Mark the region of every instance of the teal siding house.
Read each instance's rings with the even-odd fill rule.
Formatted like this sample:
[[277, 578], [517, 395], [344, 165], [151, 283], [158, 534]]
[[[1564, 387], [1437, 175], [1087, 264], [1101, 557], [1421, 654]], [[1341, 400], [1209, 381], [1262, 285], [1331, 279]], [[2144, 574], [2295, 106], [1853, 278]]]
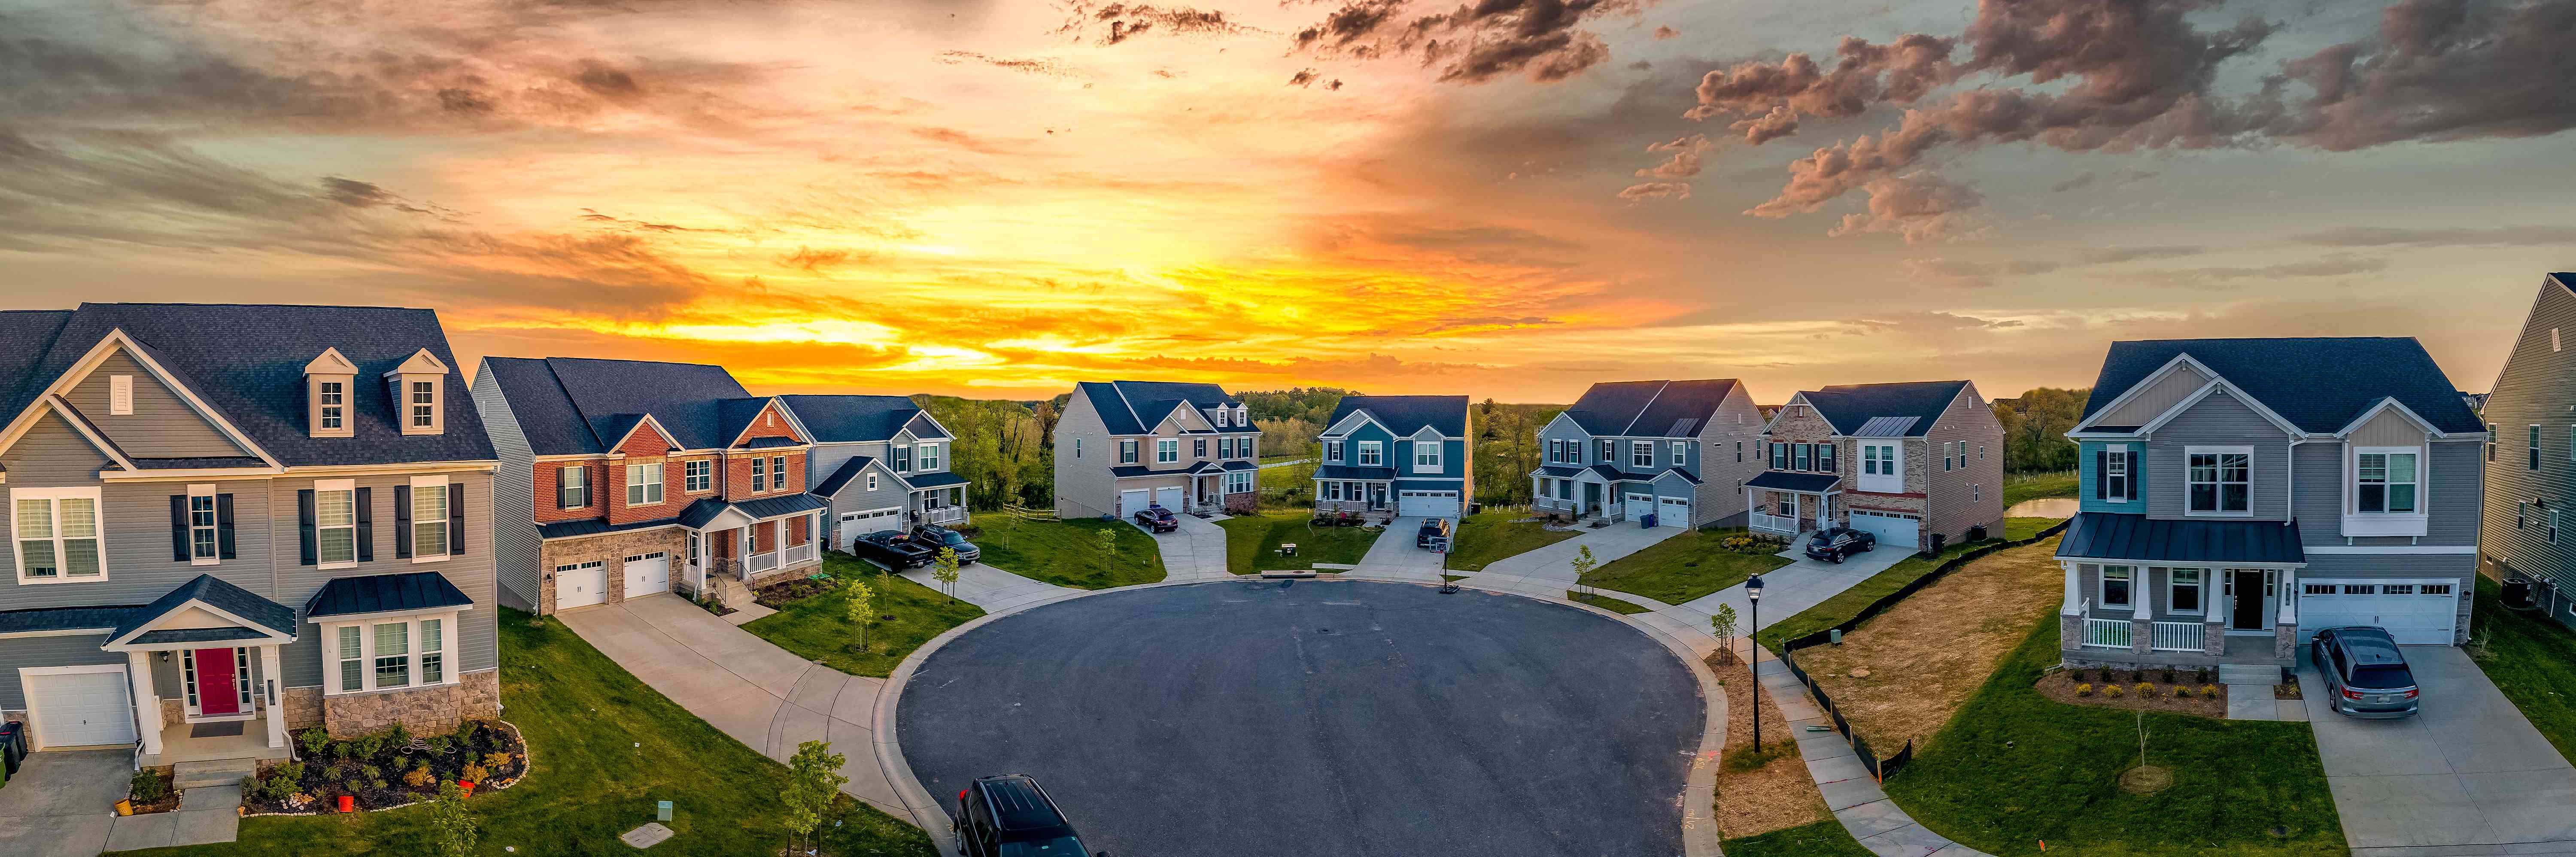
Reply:
[[1313, 477], [1317, 511], [1345, 511], [1396, 516], [1454, 518], [1463, 513], [1465, 498], [1472, 495], [1472, 465], [1468, 434], [1468, 398], [1464, 396], [1351, 396], [1343, 397], [1319, 439], [1322, 458]]

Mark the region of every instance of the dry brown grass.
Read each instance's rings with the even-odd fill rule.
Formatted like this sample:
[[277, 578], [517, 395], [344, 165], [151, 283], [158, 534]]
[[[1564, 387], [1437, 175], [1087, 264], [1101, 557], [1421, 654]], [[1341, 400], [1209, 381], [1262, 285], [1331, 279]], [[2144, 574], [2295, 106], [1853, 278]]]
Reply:
[[[1842, 714], [1881, 755], [1893, 754], [1911, 738], [1920, 752], [1960, 706], [1985, 683], [1998, 663], [2028, 636], [2035, 622], [2054, 617], [2049, 608], [2062, 602], [2064, 573], [2052, 558], [2059, 540], [2052, 538], [2035, 544], [1992, 554], [1954, 572], [1846, 635], [1841, 646], [1826, 645], [1799, 650], [1796, 660], [1840, 707]], [[1853, 670], [1866, 668], [1867, 677], [1853, 677]]]
[[[1831, 819], [1830, 814], [1799, 755], [1788, 723], [1743, 664], [1722, 664], [1720, 655], [1712, 655], [1706, 663], [1725, 683], [1729, 715], [1726, 754], [1731, 763], [1721, 765], [1718, 775], [1715, 816], [1722, 838], [1734, 839]], [[1753, 759], [1752, 720], [1743, 714], [1751, 710], [1758, 695], [1765, 751], [1776, 754], [1753, 769], [1737, 770]]]

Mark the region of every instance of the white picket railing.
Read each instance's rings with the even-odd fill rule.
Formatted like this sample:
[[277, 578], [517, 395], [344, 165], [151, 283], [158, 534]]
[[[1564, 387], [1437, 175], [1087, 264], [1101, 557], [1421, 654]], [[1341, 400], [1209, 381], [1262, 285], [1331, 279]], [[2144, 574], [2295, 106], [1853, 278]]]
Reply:
[[2129, 620], [2086, 618], [2084, 646], [2123, 649], [2129, 649], [2132, 645], [2132, 631]]
[[961, 522], [967, 520], [967, 510], [960, 506], [948, 506], [926, 509], [922, 515], [924, 522], [942, 525]]
[[1748, 526], [1753, 529], [1794, 534], [1801, 531], [1799, 518], [1785, 516], [1778, 516], [1759, 513], [1748, 513]]
[[753, 554], [747, 557], [745, 565], [746, 573], [754, 574], [773, 570], [779, 567], [780, 554], [774, 551], [767, 553]]
[[790, 545], [785, 550], [784, 564], [791, 565], [815, 561], [817, 553], [817, 546], [811, 542], [802, 544]]
[[2206, 647], [2203, 624], [2194, 622], [2167, 622], [2153, 622], [2151, 648], [2155, 651], [2204, 651]]

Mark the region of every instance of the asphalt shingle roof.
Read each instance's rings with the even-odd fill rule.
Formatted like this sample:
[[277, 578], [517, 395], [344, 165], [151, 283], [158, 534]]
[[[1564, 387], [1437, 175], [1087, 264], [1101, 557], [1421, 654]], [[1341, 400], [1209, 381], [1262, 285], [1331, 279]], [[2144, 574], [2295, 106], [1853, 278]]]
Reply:
[[194, 599], [283, 635], [294, 636], [298, 630], [294, 609], [277, 603], [209, 574], [201, 574], [145, 606], [126, 613], [110, 637], [119, 637], [165, 616]]
[[98, 629], [112, 629], [124, 624], [127, 616], [142, 607], [132, 605], [114, 606], [40, 608], [0, 612], [0, 633]]
[[2057, 557], [2145, 562], [2228, 562], [2297, 564], [2306, 562], [2297, 522], [2150, 518], [2144, 515], [2095, 512], [2082, 512], [2071, 521], [2060, 544]]
[[536, 455], [563, 455], [605, 452], [632, 422], [633, 415], [651, 414], [681, 449], [724, 449], [758, 410], [755, 404], [727, 431], [728, 402], [766, 402], [751, 396], [723, 367], [713, 365], [577, 358], [494, 358], [486, 358], [483, 371], [493, 372]]
[[883, 395], [788, 395], [781, 397], [817, 443], [885, 441], [891, 439], [922, 411], [907, 397]]
[[134, 645], [149, 645], [169, 643], [198, 643], [264, 639], [267, 635], [259, 631], [239, 626], [173, 629], [161, 629], [143, 633], [128, 643]]
[[[1214, 384], [1170, 382], [1115, 381], [1111, 382], [1079, 382], [1076, 393], [1087, 397], [1112, 435], [1148, 434], [1154, 426], [1144, 421], [1158, 422], [1178, 404], [1185, 403], [1197, 408], [1203, 413], [1220, 405], [1231, 407], [1241, 402]], [[1240, 431], [1254, 431], [1249, 426]]]
[[2330, 338], [2265, 338], [2120, 341], [2111, 345], [2083, 414], [2087, 418], [2178, 356], [2186, 353], [2304, 431], [2327, 433], [2338, 431], [2384, 398], [2393, 398], [2444, 432], [2481, 432], [2485, 427], [2420, 343], [2412, 337], [2338, 337]]
[[306, 608], [307, 618], [391, 612], [413, 612], [472, 605], [472, 599], [436, 571], [415, 572], [338, 578], [326, 584], [309, 599]]
[[1802, 391], [1799, 395], [1832, 425], [1837, 434], [1857, 437], [1872, 420], [1883, 417], [1916, 417], [1901, 433], [1872, 436], [1924, 436], [1969, 382], [1962, 380], [1826, 386], [1817, 391]]
[[832, 497], [876, 460], [871, 456], [854, 456], [844, 462], [811, 489], [811, 493], [825, 497]]
[[[123, 329], [143, 351], [256, 444], [289, 466], [490, 460], [496, 457], [435, 313], [425, 309], [339, 306], [85, 303], [73, 311], [0, 313], [0, 389], [7, 389], [0, 412], [14, 418], [113, 330]], [[404, 436], [389, 388], [377, 379], [424, 349], [448, 365], [443, 434]], [[334, 347], [359, 370], [350, 397], [348, 438], [316, 438], [308, 435], [304, 365]]]
[[1326, 426], [1337, 425], [1354, 411], [1365, 410], [1377, 421], [1398, 437], [1409, 437], [1427, 425], [1444, 437], [1465, 437], [1470, 399], [1462, 395], [1369, 396], [1365, 395], [1346, 395], [1339, 401]]
[[1674, 381], [1664, 380], [1596, 383], [1565, 412], [1587, 433], [1595, 436], [1686, 437], [1713, 418], [1716, 410], [1739, 383], [1736, 379], [1703, 379]]

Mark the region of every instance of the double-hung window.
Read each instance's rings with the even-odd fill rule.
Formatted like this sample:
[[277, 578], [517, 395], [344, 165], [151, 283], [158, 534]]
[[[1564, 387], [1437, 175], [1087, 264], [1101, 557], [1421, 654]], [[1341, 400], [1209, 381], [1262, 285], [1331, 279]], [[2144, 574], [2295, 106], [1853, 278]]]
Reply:
[[1864, 475], [1876, 475], [1881, 474], [1880, 447], [1870, 444], [1862, 444], [1861, 448], [1864, 454]]
[[2128, 609], [2133, 607], [2132, 587], [2134, 567], [2123, 565], [2105, 565], [2100, 567], [2098, 587], [2101, 606], [2108, 608]]
[[2187, 513], [2217, 515], [2250, 515], [2250, 450], [2217, 448], [2208, 449], [2192, 448], [2187, 451]]
[[711, 477], [711, 462], [706, 459], [684, 462], [684, 490], [691, 492], [704, 492], [710, 489]]
[[1417, 441], [1412, 444], [1414, 455], [1414, 464], [1417, 469], [1428, 469], [1435, 470], [1442, 467], [1443, 443], [1439, 441]]
[[[412, 556], [414, 562], [440, 561], [449, 558], [450, 494], [446, 475], [414, 477], [410, 494], [413, 506], [411, 532], [397, 535], [412, 540]], [[634, 469], [630, 468], [630, 484]]]
[[[447, 668], [452, 654], [454, 612], [325, 625], [327, 660], [334, 668], [327, 671], [331, 680], [325, 692], [335, 695], [414, 687], [436, 686], [453, 683], [454, 673]], [[596, 562], [581, 567], [595, 567]]]
[[924, 471], [936, 471], [941, 469], [942, 453], [941, 444], [924, 444], [919, 447], [920, 457], [920, 469]]
[[1744, 459], [1744, 444], [1741, 440], [1734, 443], [1734, 455], [1737, 463], [1742, 463]]
[[1616, 455], [1615, 440], [1603, 439], [1597, 441], [1597, 450], [1595, 458], [1596, 463], [1610, 464], [1616, 462]]
[[751, 470], [750, 475], [750, 490], [759, 491], [765, 483], [767, 468], [766, 458], [754, 457], [750, 459]]
[[913, 457], [913, 449], [909, 446], [895, 446], [892, 451], [892, 457], [893, 469], [899, 473], [906, 473], [911, 471], [911, 465]]
[[410, 384], [410, 425], [415, 428], [432, 428], [435, 424], [436, 392], [435, 382], [425, 381], [415, 381]]
[[626, 469], [626, 505], [630, 507], [657, 505], [664, 502], [664, 463], [657, 462], [642, 464], [630, 464]]
[[1157, 455], [1156, 462], [1161, 463], [1176, 463], [1179, 459], [1179, 439], [1157, 439]]
[[2196, 614], [2203, 612], [2203, 568], [2171, 568], [2167, 570], [2167, 610], [2173, 613]]
[[1639, 468], [1651, 467], [1654, 463], [1653, 446], [1652, 441], [1631, 441], [1631, 466]]
[[1687, 467], [1687, 441], [1671, 441], [1669, 445], [1672, 467]]
[[[1337, 463], [1343, 461], [1343, 442], [1338, 440], [1324, 441], [1324, 458], [1326, 462]], [[1559, 441], [1551, 441], [1551, 461], [1556, 460], [1560, 457], [1557, 453], [1562, 449]]]
[[2097, 453], [2097, 462], [2099, 471], [2096, 475], [2096, 499], [2107, 502], [2126, 503], [2134, 496], [2132, 478], [2133, 453], [2125, 446], [2105, 447]]
[[2356, 455], [2356, 512], [2403, 514], [2418, 512], [2418, 452], [2363, 452]]
[[99, 516], [100, 488], [15, 488], [11, 491], [19, 583], [32, 583], [105, 580]]
[[1836, 471], [1837, 463], [1836, 459], [1837, 455], [1835, 444], [1829, 442], [1817, 445], [1817, 471], [1831, 473]]
[[1138, 462], [1138, 441], [1131, 439], [1123, 439], [1118, 441], [1118, 464], [1134, 464]]
[[1771, 468], [1775, 470], [1785, 470], [1790, 469], [1790, 461], [1787, 443], [1775, 441], [1771, 441], [1770, 448]]
[[2485, 444], [2485, 459], [2490, 462], [2496, 460], [2498, 442], [2497, 427], [2496, 423], [2486, 423], [2488, 437]]
[[346, 391], [344, 383], [335, 381], [325, 381], [318, 384], [319, 408], [319, 418], [323, 429], [336, 431], [345, 428]]
[[191, 565], [217, 564], [220, 560], [217, 502], [213, 485], [191, 485], [187, 496], [186, 521], [188, 528]]
[[324, 568], [353, 566], [357, 563], [356, 512], [354, 480], [327, 480], [315, 483], [316, 538], [318, 567]]
[[2540, 466], [2542, 451], [2542, 433], [2540, 425], [2534, 424], [2528, 427], [2527, 469], [2537, 471]]
[[373, 649], [373, 687], [378, 689], [410, 686], [412, 677], [411, 626], [404, 622], [377, 623], [371, 626]]
[[[1193, 439], [1193, 458], [1204, 458], [1207, 454], [1207, 441], [1203, 438]], [[1226, 439], [1220, 439], [1221, 442]]]
[[1794, 461], [1792, 469], [1800, 471], [1810, 470], [1812, 465], [1811, 460], [1814, 444], [1800, 443], [1793, 445], [1793, 453]]
[[589, 468], [582, 463], [558, 467], [557, 508], [562, 509], [584, 508], [589, 505], [591, 494]]
[[1381, 443], [1377, 441], [1360, 441], [1358, 447], [1358, 457], [1357, 466], [1384, 466], [1384, 461]]
[[[770, 489], [775, 490], [785, 487], [788, 475], [788, 459], [784, 456], [775, 456], [770, 459]], [[657, 466], [655, 474], [656, 480], [656, 496], [659, 497], [659, 471]]]

